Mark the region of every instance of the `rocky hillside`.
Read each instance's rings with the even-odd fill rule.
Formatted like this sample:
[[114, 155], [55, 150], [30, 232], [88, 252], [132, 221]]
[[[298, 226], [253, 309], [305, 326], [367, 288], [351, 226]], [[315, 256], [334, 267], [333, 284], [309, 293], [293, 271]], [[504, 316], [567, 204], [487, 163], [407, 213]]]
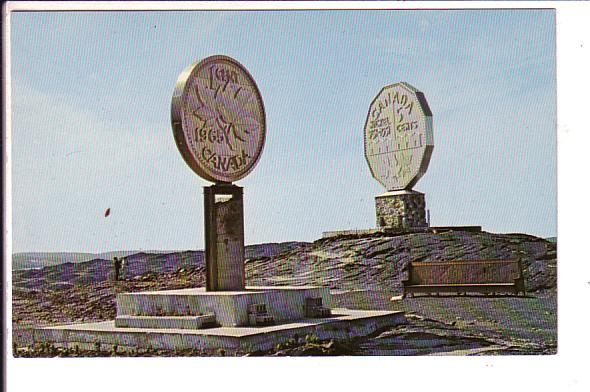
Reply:
[[[56, 252], [50, 255], [51, 260], [38, 260], [39, 263], [53, 263], [44, 267], [19, 269], [14, 267], [12, 275], [13, 287], [33, 289], [49, 288], [53, 289], [68, 288], [75, 285], [100, 283], [112, 279], [113, 267], [112, 259], [106, 258], [95, 258], [85, 262], [75, 261], [57, 262], [60, 257]], [[148, 274], [162, 274], [174, 272], [180, 269], [187, 269], [204, 266], [204, 251], [181, 251], [179, 252], [161, 253], [141, 252], [133, 254], [127, 256], [123, 273], [124, 277], [130, 279]], [[308, 243], [294, 242], [274, 243], [247, 246], [245, 250], [245, 258], [254, 258], [269, 257], [308, 245]], [[23, 263], [21, 254], [13, 256], [13, 265], [19, 265]], [[64, 253], [61, 260], [71, 260], [70, 253]]]
[[[520, 259], [523, 265], [527, 291], [556, 290], [556, 243], [525, 234], [499, 234], [450, 231], [440, 234], [422, 233], [399, 235], [383, 235], [338, 237], [319, 240], [313, 243], [297, 243], [269, 244], [250, 246], [246, 249], [246, 277], [248, 285], [326, 285], [334, 289], [349, 290], [371, 290], [392, 293], [401, 293], [401, 280], [404, 276], [404, 268], [409, 262], [420, 261], [486, 259]], [[81, 263], [69, 263], [37, 269], [13, 271], [13, 323], [25, 325], [112, 319], [115, 315], [115, 292], [187, 288], [204, 286], [204, 264], [203, 251], [188, 251], [165, 254], [141, 253], [129, 256], [122, 280], [115, 289], [111, 281], [112, 261], [99, 259]]]
[[347, 236], [323, 239], [275, 256], [255, 258], [247, 260], [247, 281], [252, 285], [289, 285], [322, 284], [336, 289], [361, 289], [379, 290], [401, 292], [401, 281], [405, 276], [403, 271], [408, 263], [420, 261], [426, 262], [432, 261], [491, 259], [520, 259], [523, 266], [527, 291], [535, 291], [543, 289], [554, 289], [556, 285], [556, 243], [525, 234], [495, 234], [483, 232], [474, 232], [449, 231], [437, 234], [423, 233], [390, 236], [378, 235], [360, 237], [356, 236]]

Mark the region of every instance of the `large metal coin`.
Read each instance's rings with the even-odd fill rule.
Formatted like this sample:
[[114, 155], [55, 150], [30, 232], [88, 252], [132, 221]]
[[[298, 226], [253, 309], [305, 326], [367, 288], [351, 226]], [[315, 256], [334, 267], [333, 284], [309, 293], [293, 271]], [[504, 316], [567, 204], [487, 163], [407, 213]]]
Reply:
[[241, 179], [251, 172], [258, 161], [264, 145], [266, 132], [265, 111], [260, 93], [253, 78], [242, 65], [230, 57], [217, 55], [209, 57], [188, 67], [179, 76], [173, 95], [171, 109], [172, 128], [177, 146], [186, 163], [201, 177], [210, 181], [229, 183]]
[[364, 144], [365, 156], [373, 176], [378, 181], [390, 191], [407, 189], [411, 189], [426, 171], [434, 148], [433, 138], [432, 114], [423, 94], [407, 83], [401, 82], [384, 87], [375, 98], [371, 104], [364, 128]]

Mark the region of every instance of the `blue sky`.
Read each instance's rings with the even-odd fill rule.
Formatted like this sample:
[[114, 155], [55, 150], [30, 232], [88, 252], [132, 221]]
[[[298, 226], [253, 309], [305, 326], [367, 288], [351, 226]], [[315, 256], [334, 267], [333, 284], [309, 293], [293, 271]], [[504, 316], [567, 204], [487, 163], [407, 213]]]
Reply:
[[[178, 73], [195, 61], [213, 54], [227, 54], [246, 66], [257, 82], [265, 104], [268, 128], [265, 149], [255, 170], [237, 184], [244, 187], [246, 243], [318, 239], [324, 231], [375, 227], [374, 197], [386, 190], [372, 177], [363, 155], [363, 127], [370, 103], [383, 86], [403, 80], [424, 91], [433, 113], [435, 149], [428, 171], [414, 188], [425, 193], [433, 225], [479, 225], [491, 232], [522, 232], [545, 237], [557, 235], [555, 56], [555, 13], [551, 10], [456, 10], [448, 11], [100, 12], [11, 13], [12, 179], [13, 251], [103, 251], [121, 249], [194, 249], [204, 247], [202, 187], [210, 184], [189, 170], [175, 146], [170, 125], [170, 101]], [[111, 216], [104, 218], [105, 209], [111, 208]]]

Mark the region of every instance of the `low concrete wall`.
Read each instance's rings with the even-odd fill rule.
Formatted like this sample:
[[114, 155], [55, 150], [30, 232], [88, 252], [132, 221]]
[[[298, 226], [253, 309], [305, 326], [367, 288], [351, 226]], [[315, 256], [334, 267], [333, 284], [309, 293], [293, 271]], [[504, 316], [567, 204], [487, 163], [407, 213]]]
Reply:
[[212, 315], [194, 316], [126, 316], [117, 316], [115, 320], [115, 327], [124, 328], [140, 328], [163, 329], [200, 329], [207, 323], [214, 323], [216, 318]]
[[209, 292], [197, 289], [177, 290], [154, 292], [126, 293], [117, 295], [117, 316], [195, 316], [211, 313], [215, 314], [218, 325], [231, 327], [248, 325], [248, 305], [264, 303], [268, 312], [276, 322], [280, 322], [305, 318], [305, 298], [321, 297], [325, 307], [332, 304], [329, 288], [323, 287], [247, 287], [245, 291], [229, 292], [221, 292], [217, 291]]

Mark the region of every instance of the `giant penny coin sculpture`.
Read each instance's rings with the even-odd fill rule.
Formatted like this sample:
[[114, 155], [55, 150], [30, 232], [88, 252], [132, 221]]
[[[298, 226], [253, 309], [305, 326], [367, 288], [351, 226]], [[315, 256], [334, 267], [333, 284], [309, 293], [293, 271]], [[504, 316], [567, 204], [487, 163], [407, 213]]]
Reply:
[[253, 78], [245, 68], [235, 60], [226, 56], [216, 55], [204, 59], [191, 65], [180, 74], [173, 95], [171, 109], [172, 126], [175, 140], [183, 158], [192, 170], [204, 179], [220, 183], [230, 183], [244, 177], [252, 171], [258, 161], [264, 145], [266, 132], [265, 112], [261, 95]]
[[364, 128], [364, 144], [365, 156], [374, 178], [390, 191], [401, 190], [410, 190], [427, 170], [434, 146], [433, 141], [433, 135], [432, 114], [423, 93], [407, 83], [401, 82], [384, 87], [375, 98], [371, 104]]

